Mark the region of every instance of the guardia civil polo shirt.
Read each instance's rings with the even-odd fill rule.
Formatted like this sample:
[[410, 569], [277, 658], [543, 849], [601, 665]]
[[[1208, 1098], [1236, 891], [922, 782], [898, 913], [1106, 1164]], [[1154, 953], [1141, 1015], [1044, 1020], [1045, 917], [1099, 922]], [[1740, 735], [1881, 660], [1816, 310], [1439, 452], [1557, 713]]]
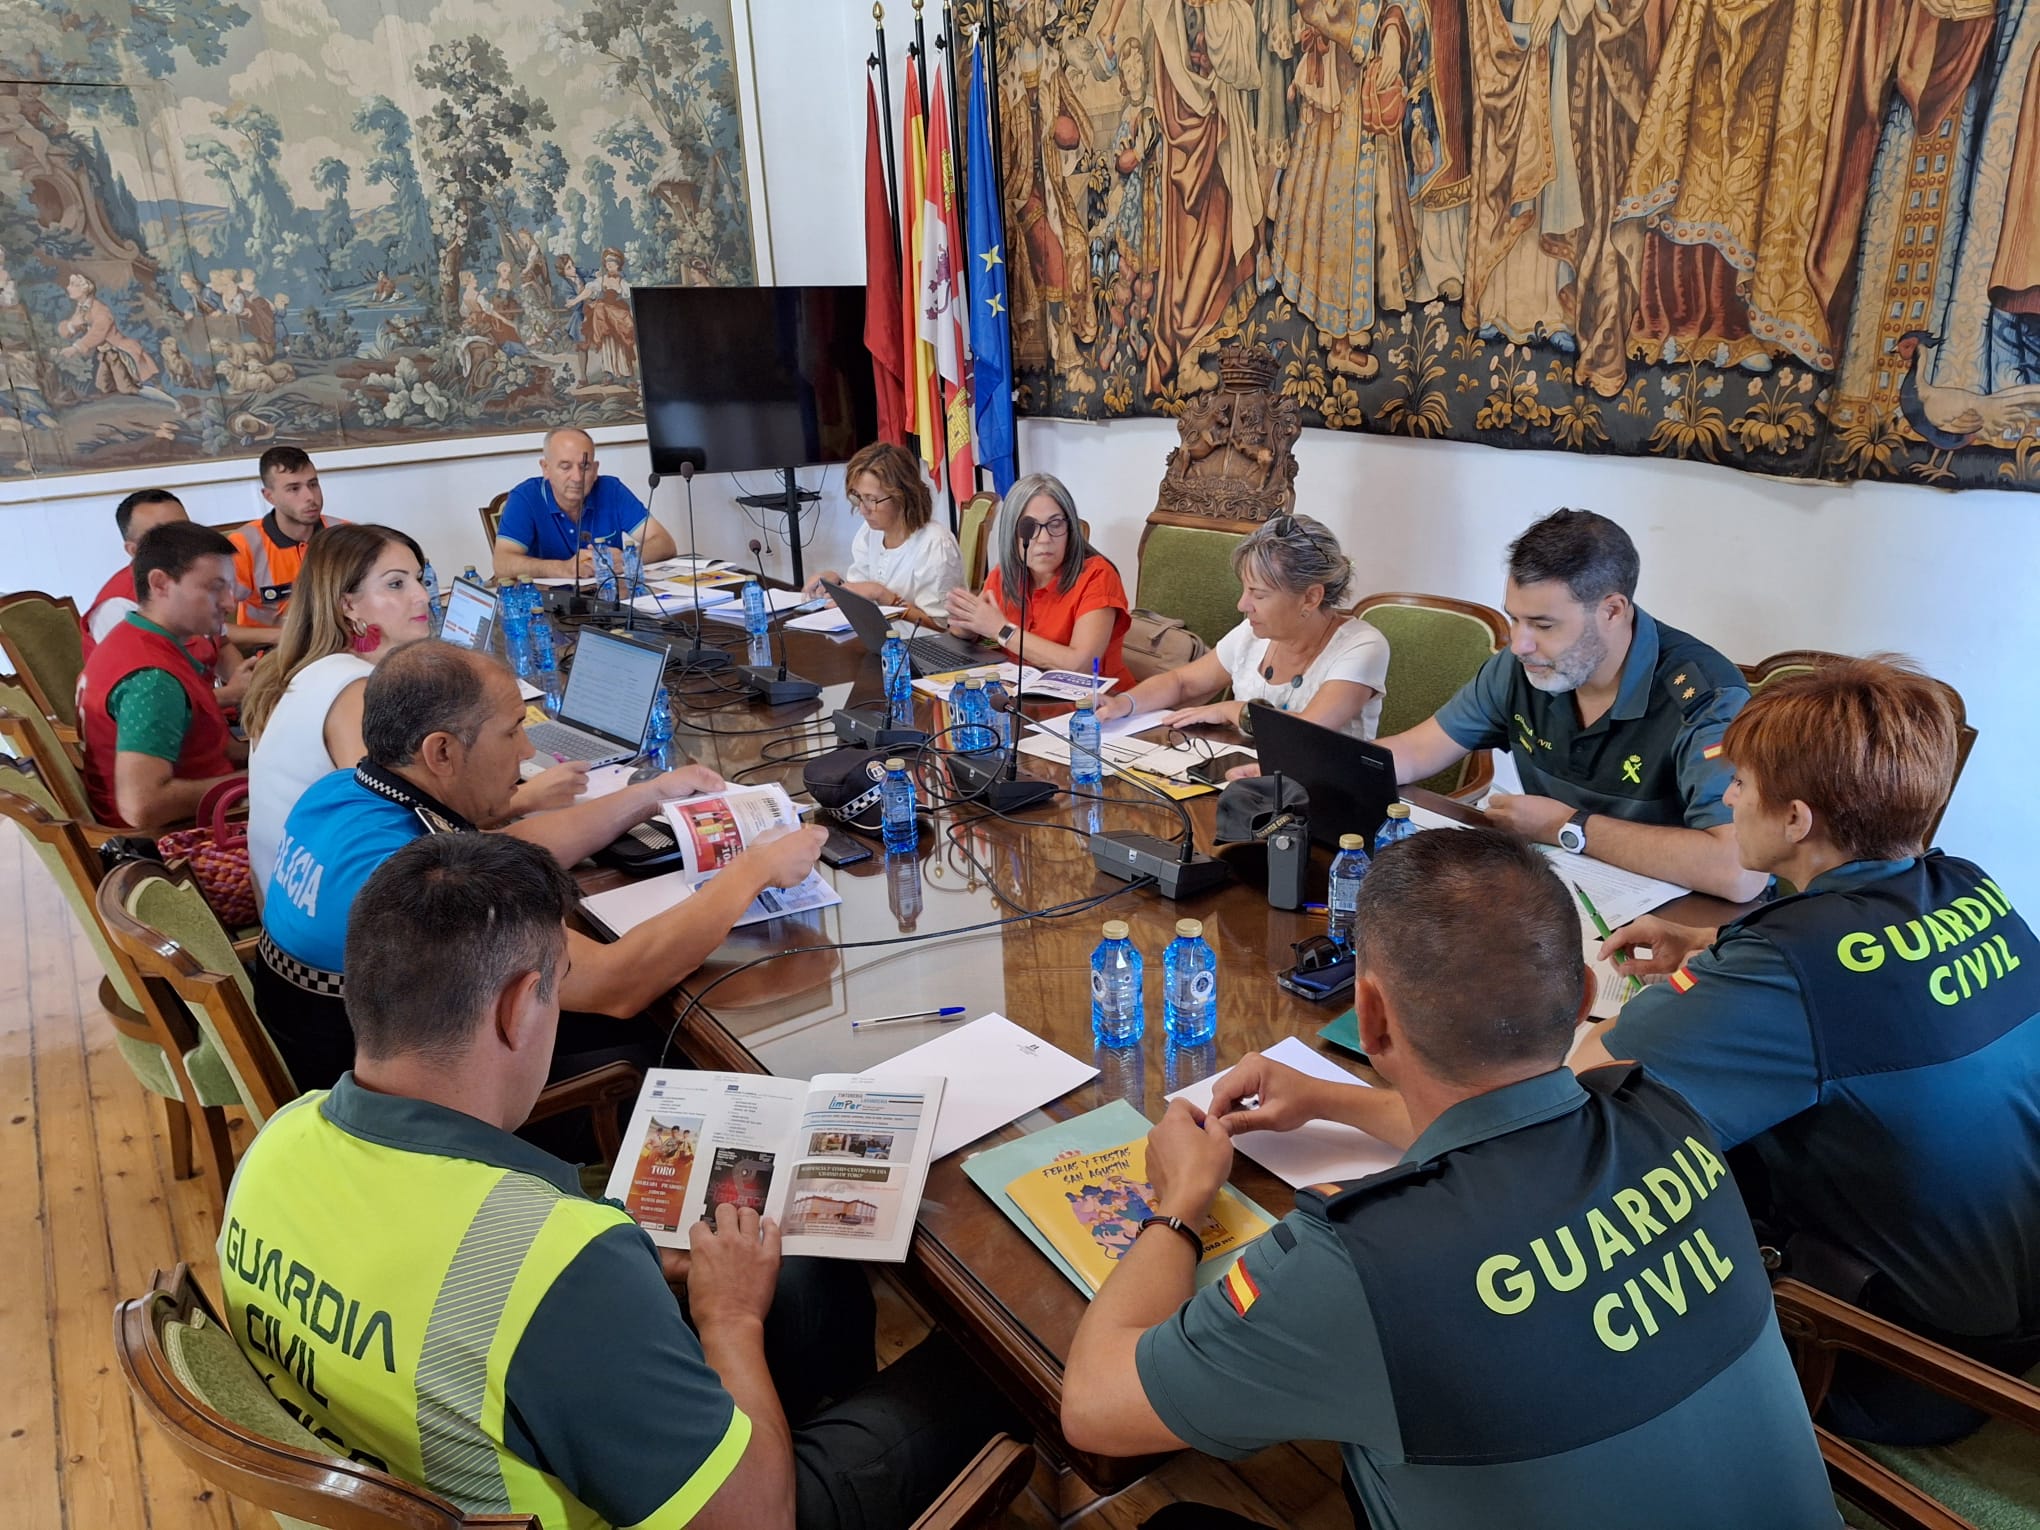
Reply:
[[542, 476], [533, 476], [515, 487], [506, 501], [497, 531], [498, 539], [516, 544], [533, 557], [559, 561], [576, 557], [582, 536], [607, 545], [618, 545], [627, 537], [633, 536], [648, 518], [646, 508], [626, 485], [612, 475], [599, 475], [586, 498], [578, 522], [560, 509], [548, 483]]
[[1301, 1191], [1296, 1211], [1246, 1249], [1237, 1268], [1137, 1341], [1139, 1380], [1162, 1422], [1191, 1446], [1228, 1460], [1285, 1440], [1336, 1441], [1375, 1530], [1576, 1529], [1593, 1524], [1707, 1530], [1733, 1525], [1802, 1530], [1839, 1523], [1745, 1210], [1698, 1117], [1639, 1069], [1601, 1068], [1578, 1080], [1562, 1069], [1459, 1103], [1430, 1125], [1396, 1169], [1351, 1184]]
[[1784, 1232], [1808, 1233], [1868, 1264], [1887, 1284], [1867, 1298], [1907, 1322], [1948, 1336], [2000, 1340], [2040, 1336], [2040, 943], [1996, 882], [1970, 863], [1936, 853], [1916, 859], [1853, 862], [1816, 877], [1803, 893], [1765, 906], [1729, 925], [1666, 984], [1651, 985], [1626, 1005], [1604, 1042], [1613, 1056], [1636, 1059], [1687, 1097], [1728, 1147], [1749, 1142], [1767, 1169], [1770, 1202], [1763, 1214]]
[[234, 1180], [218, 1251], [230, 1330], [277, 1400], [338, 1454], [375, 1465], [446, 1496], [469, 1513], [535, 1514], [546, 1530], [685, 1526], [737, 1467], [752, 1427], [709, 1366], [662, 1278], [654, 1245], [615, 1203], [587, 1200], [572, 1167], [483, 1121], [431, 1103], [367, 1090], [347, 1073], [330, 1092], [303, 1095], [270, 1120], [247, 1151]]
[[1509, 650], [1492, 656], [1471, 681], [1434, 715], [1439, 726], [1464, 749], [1505, 748], [1520, 769], [1524, 790], [1600, 814], [1644, 823], [1704, 829], [1730, 822], [1731, 813], [1721, 800], [1731, 772], [1718, 747], [1726, 726], [1750, 698], [1741, 670], [1715, 650], [1637, 610], [1614, 704], [1594, 725], [1581, 727], [1574, 693], [1549, 694], [1531, 685], [1519, 659]]

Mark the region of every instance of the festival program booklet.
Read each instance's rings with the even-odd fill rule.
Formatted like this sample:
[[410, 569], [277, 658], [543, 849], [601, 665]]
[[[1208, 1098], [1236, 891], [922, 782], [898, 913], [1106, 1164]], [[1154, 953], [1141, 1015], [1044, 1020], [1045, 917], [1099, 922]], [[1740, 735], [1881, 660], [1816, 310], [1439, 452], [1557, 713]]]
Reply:
[[[1088, 1296], [1094, 1295], [1138, 1234], [1140, 1221], [1151, 1213], [1154, 1192], [1145, 1175], [1146, 1119], [1122, 1100], [972, 1157], [964, 1169]], [[1240, 1250], [1274, 1223], [1264, 1210], [1227, 1185], [1200, 1230], [1204, 1250], [1196, 1278], [1200, 1286], [1223, 1276]], [[1015, 1178], [998, 1178], [1022, 1161], [1037, 1165]], [[1090, 1146], [1102, 1132], [1113, 1146]]]
[[920, 677], [913, 682], [913, 689], [941, 700], [947, 700], [956, 681], [972, 675], [999, 679], [1009, 691], [1017, 689], [1022, 695], [1033, 698], [1073, 702], [1086, 695], [1103, 696], [1117, 684], [1115, 678], [1064, 670], [1045, 670], [1006, 661]]
[[723, 1204], [749, 1207], [780, 1222], [784, 1254], [895, 1262], [906, 1259], [932, 1153], [931, 1132], [943, 1091], [943, 1079], [824, 1075], [807, 1082], [754, 1075], [660, 1069], [649, 1072], [605, 1193], [621, 1204], [658, 1245], [685, 1249], [693, 1226]]

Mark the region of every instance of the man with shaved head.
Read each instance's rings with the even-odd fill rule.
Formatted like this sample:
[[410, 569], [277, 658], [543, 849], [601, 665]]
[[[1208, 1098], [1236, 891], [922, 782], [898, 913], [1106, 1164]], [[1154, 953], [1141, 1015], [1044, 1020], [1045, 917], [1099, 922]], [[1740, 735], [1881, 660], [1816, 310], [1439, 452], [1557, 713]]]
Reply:
[[495, 577], [591, 577], [595, 568], [590, 544], [603, 549], [620, 570], [625, 546], [637, 542], [647, 563], [671, 557], [677, 550], [671, 537], [621, 479], [599, 474], [594, 444], [588, 433], [573, 427], [557, 427], [546, 434], [537, 475], [522, 482], [508, 495], [498, 528], [494, 552]]

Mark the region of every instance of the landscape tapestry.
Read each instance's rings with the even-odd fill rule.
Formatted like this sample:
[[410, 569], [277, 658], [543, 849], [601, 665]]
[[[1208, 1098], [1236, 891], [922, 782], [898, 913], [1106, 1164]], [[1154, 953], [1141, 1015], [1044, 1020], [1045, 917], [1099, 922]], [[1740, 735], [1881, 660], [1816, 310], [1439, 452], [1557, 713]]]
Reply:
[[635, 283], [746, 284], [756, 279], [728, 1], [568, 0], [557, 6], [506, 0], [0, 0], [0, 477], [154, 465], [256, 452], [278, 439], [317, 449], [640, 418], [630, 287]]
[[2040, 489], [2040, 5], [2011, 0], [1000, 0], [1001, 158], [1017, 376], [1023, 413], [1085, 419], [1180, 413], [1186, 399], [1215, 385], [1213, 352], [1234, 337], [1266, 345], [1306, 424], [1482, 443], [1693, 459], [1778, 475]]

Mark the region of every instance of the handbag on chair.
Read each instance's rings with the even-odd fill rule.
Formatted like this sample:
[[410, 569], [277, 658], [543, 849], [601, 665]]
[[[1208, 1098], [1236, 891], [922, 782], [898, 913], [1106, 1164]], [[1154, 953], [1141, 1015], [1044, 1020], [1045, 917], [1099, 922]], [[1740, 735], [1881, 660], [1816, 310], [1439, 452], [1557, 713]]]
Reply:
[[159, 836], [156, 843], [159, 858], [170, 868], [187, 867], [209, 905], [230, 932], [258, 922], [249, 857], [246, 821], [228, 818], [229, 809], [248, 798], [248, 784], [246, 776], [220, 782], [205, 795], [196, 814], [197, 826]]
[[1209, 651], [1203, 641], [1190, 631], [1182, 620], [1145, 609], [1130, 611], [1130, 625], [1122, 644], [1123, 659], [1137, 682], [1190, 663]]

